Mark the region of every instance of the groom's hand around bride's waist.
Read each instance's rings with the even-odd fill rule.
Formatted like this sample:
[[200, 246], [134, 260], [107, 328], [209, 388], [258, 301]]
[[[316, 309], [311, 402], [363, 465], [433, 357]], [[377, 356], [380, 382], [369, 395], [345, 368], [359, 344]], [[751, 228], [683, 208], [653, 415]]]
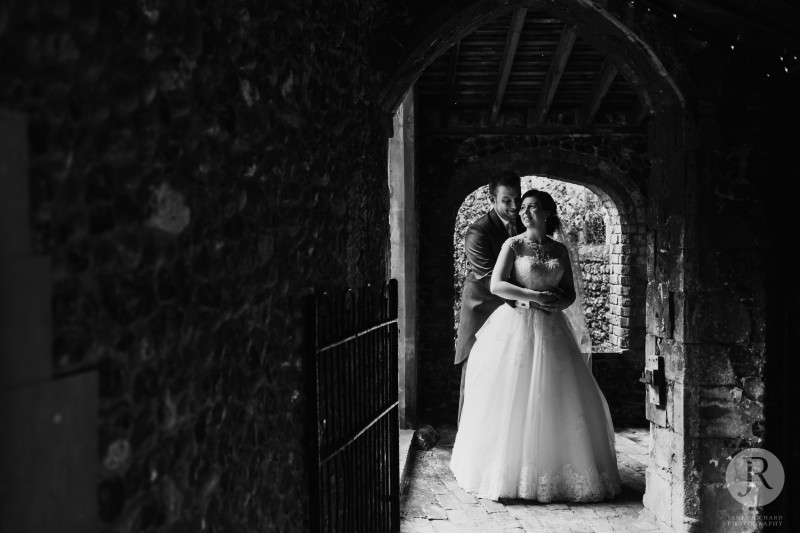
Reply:
[[553, 290], [531, 291], [531, 306], [549, 314], [562, 308], [562, 301], [565, 295], [559, 287]]
[[570, 305], [574, 299], [570, 300], [566, 295], [566, 293], [560, 288], [549, 291], [540, 291], [539, 295], [543, 296], [539, 298], [540, 304], [543, 311], [552, 312], [564, 309]]
[[531, 300], [536, 303], [546, 305], [550, 303], [554, 302], [558, 300], [563, 296], [560, 292], [556, 291], [545, 290], [543, 291], [532, 291], [532, 295]]

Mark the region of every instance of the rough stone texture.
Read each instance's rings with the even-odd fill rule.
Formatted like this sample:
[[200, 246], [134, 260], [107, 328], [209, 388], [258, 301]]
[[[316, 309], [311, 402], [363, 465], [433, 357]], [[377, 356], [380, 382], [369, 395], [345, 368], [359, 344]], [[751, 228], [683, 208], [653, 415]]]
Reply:
[[307, 523], [301, 372], [302, 317], [299, 296], [314, 285], [357, 285], [385, 280], [388, 231], [385, 116], [374, 101], [384, 77], [371, 65], [380, 17], [390, 16], [381, 2], [312, 3], [190, 2], [162, 1], [5, 3], [0, 7], [0, 107], [25, 113], [28, 119], [33, 222], [37, 252], [50, 255], [53, 262], [54, 363], [57, 375], [97, 364], [100, 375], [98, 492], [100, 519], [108, 531], [305, 531]]
[[[610, 292], [609, 275], [612, 267], [609, 263], [609, 256], [607, 247], [603, 245], [584, 245], [579, 248], [583, 283], [584, 283], [584, 309], [588, 327], [592, 340], [592, 345], [600, 347], [608, 345], [609, 332], [611, 328], [609, 321], [610, 304], [609, 300]], [[644, 312], [643, 305], [639, 310], [643, 314]]]
[[[628, 177], [639, 188], [639, 192], [646, 191], [649, 163], [646, 155], [647, 139], [644, 134], [585, 134], [581, 135], [476, 135], [472, 136], [446, 135], [427, 136], [423, 148], [423, 157], [428, 167], [424, 172], [441, 180], [454, 173], [466, 164], [475, 162], [493, 155], [516, 153], [531, 149], [549, 149], [555, 152], [578, 154], [568, 161], [575, 165], [579, 165], [591, 159], [597, 168], [587, 170], [584, 182], [590, 182], [591, 176], [598, 171], [613, 170]], [[522, 175], [544, 175], [553, 174], [554, 167], [542, 164], [538, 171], [518, 172]], [[578, 180], [571, 174], [567, 176], [552, 175], [552, 177], [574, 182]], [[426, 130], [422, 127], [418, 135], [425, 136]], [[517, 166], [524, 168], [528, 166], [523, 163]]]
[[[679, 530], [746, 531], [746, 526], [732, 526], [720, 517], [741, 515], [754, 516], [753, 511], [746, 511], [726, 493], [724, 473], [731, 456], [744, 448], [764, 446], [765, 426], [769, 420], [764, 401], [765, 330], [763, 269], [763, 235], [766, 221], [762, 195], [757, 184], [770, 164], [754, 155], [762, 144], [755, 134], [761, 119], [753, 113], [731, 119], [744, 100], [753, 103], [760, 93], [751, 86], [728, 91], [721, 97], [715, 77], [724, 69], [712, 51], [707, 57], [697, 61], [693, 75], [700, 92], [693, 113], [668, 115], [651, 124], [652, 150], [670, 155], [654, 161], [650, 190], [655, 191], [649, 210], [651, 259], [647, 301], [648, 353], [664, 356], [667, 376], [668, 398], [665, 416], [651, 418], [655, 432], [654, 471], [666, 484], [650, 483], [644, 504], [666, 523]], [[673, 507], [671, 518], [661, 506], [667, 494], [686, 503], [681, 512]], [[727, 73], [728, 80], [755, 75], [741, 61]], [[675, 460], [666, 460], [662, 447], [672, 447]], [[688, 164], [677, 162], [687, 150]], [[715, 68], [703, 70], [713, 62]]]

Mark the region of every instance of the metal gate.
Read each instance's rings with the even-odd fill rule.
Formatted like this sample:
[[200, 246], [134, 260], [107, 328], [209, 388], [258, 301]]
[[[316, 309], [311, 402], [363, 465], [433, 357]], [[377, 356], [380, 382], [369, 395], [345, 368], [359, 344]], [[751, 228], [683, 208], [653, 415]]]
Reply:
[[358, 293], [349, 290], [341, 294], [309, 295], [306, 300], [306, 351], [304, 365], [309, 402], [309, 432], [311, 436], [310, 501], [312, 532], [399, 532], [398, 384], [397, 280], [391, 280], [378, 290], [368, 286]]

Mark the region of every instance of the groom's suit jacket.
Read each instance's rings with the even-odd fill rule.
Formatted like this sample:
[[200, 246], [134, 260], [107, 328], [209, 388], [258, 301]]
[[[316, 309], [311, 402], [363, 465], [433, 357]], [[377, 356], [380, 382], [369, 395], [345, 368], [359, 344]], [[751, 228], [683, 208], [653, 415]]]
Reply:
[[[503, 222], [494, 209], [473, 222], [468, 229], [465, 238], [465, 250], [471, 269], [465, 280], [462, 296], [459, 325], [456, 346], [455, 365], [466, 360], [475, 341], [475, 333], [481, 328], [492, 312], [505, 302], [513, 306], [514, 302], [505, 300], [491, 293], [490, 288], [491, 276], [503, 242], [509, 237]], [[516, 223], [518, 235], [526, 230], [518, 217]]]

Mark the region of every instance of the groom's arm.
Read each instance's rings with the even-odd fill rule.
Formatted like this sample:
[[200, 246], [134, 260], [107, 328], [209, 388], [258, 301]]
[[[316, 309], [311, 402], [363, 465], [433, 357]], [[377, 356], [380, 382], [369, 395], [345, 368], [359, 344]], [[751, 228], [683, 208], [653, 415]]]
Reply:
[[493, 256], [491, 244], [488, 236], [479, 228], [474, 226], [470, 226], [467, 231], [465, 238], [465, 253], [475, 277], [487, 286], [497, 259]]
[[[470, 226], [467, 231], [465, 238], [465, 253], [474, 274], [478, 282], [482, 284], [489, 291], [491, 278], [497, 259], [493, 253], [491, 243], [487, 234], [478, 227], [474, 226]], [[509, 305], [514, 308], [516, 301], [512, 300], [502, 299]]]

